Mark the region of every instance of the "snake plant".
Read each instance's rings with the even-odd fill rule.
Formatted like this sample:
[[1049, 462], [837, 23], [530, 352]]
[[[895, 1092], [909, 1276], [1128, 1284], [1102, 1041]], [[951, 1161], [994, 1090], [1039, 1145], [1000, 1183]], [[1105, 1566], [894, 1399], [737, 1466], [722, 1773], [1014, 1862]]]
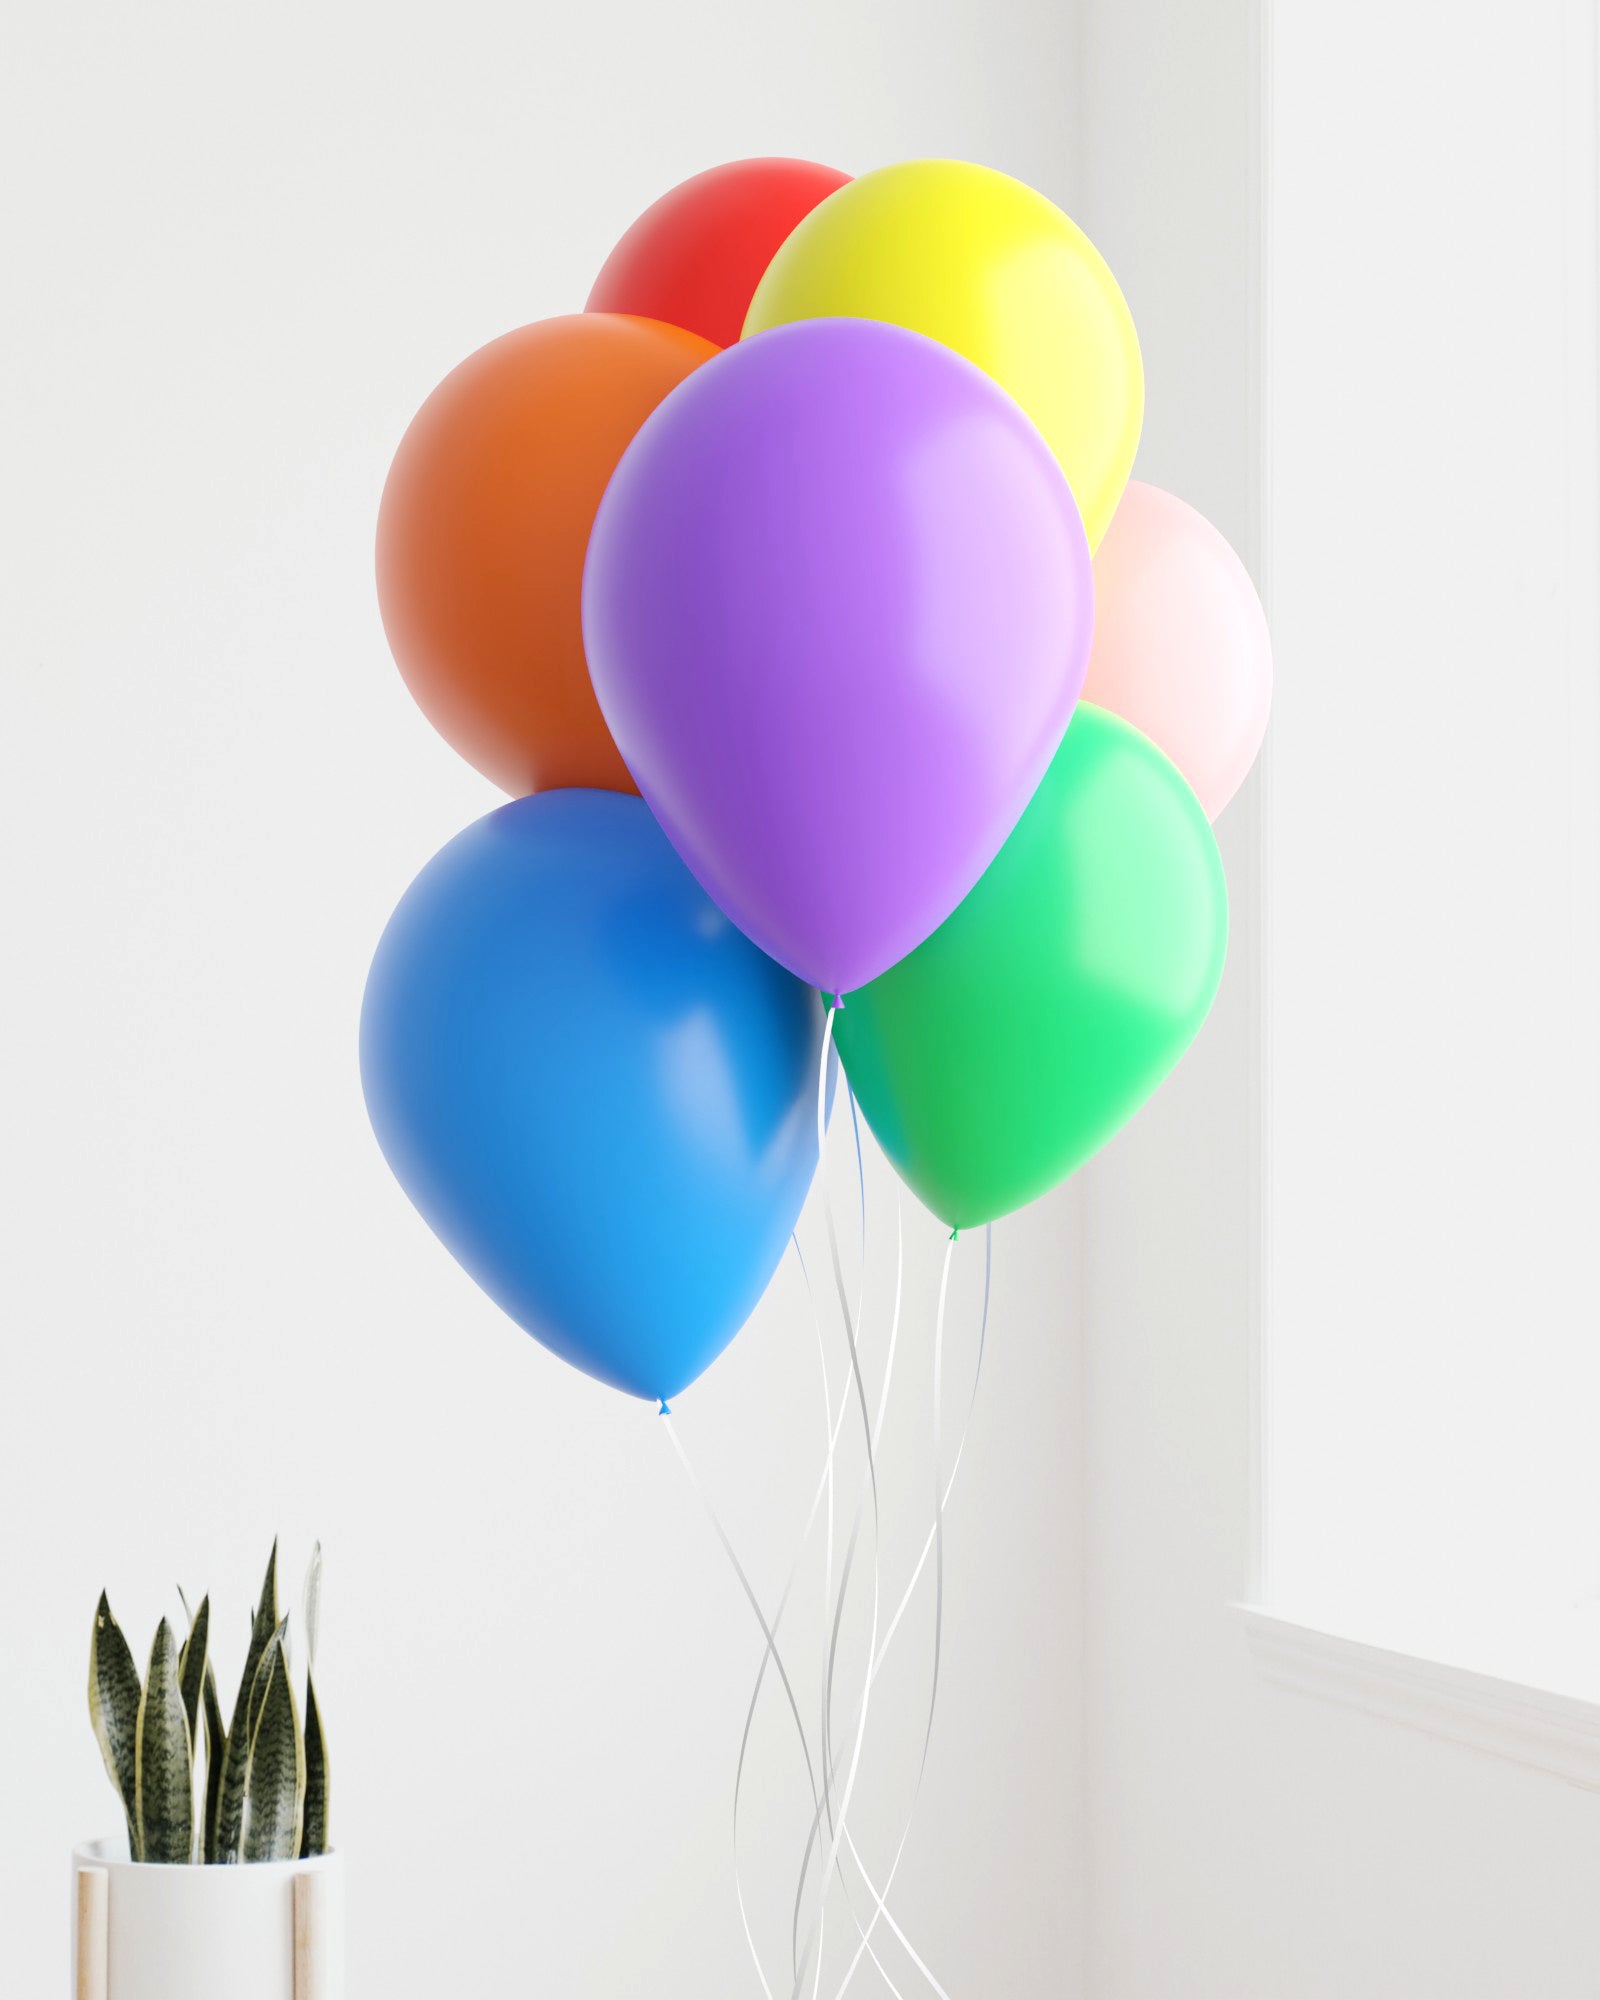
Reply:
[[91, 1720], [106, 1768], [125, 1811], [131, 1859], [149, 1863], [225, 1863], [288, 1860], [328, 1851], [329, 1755], [314, 1678], [320, 1600], [321, 1552], [314, 1549], [302, 1601], [306, 1666], [303, 1722], [291, 1675], [287, 1615], [280, 1615], [276, 1542], [251, 1624], [242, 1677], [229, 1722], [224, 1723], [212, 1652], [209, 1598], [190, 1615], [184, 1600], [188, 1632], [180, 1644], [167, 1618], [158, 1625], [144, 1681], [103, 1591], [96, 1609], [91, 1645], [88, 1694]]

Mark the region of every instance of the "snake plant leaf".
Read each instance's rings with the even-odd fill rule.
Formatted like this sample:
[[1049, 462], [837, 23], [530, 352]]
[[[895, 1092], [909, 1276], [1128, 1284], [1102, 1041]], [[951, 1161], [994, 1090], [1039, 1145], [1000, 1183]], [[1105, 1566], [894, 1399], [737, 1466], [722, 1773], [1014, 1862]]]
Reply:
[[274, 1540], [261, 1596], [253, 1616], [251, 1637], [221, 1760], [221, 1776], [208, 1843], [218, 1863], [238, 1861], [250, 1743], [249, 1708], [261, 1660], [278, 1626], [277, 1544]]
[[[328, 1852], [329, 1757], [313, 1672], [320, 1625], [321, 1548], [314, 1547], [304, 1587], [307, 1658], [303, 1731], [289, 1652], [289, 1618], [280, 1615], [276, 1542], [258, 1604], [252, 1609], [249, 1642], [230, 1727], [225, 1727], [210, 1636], [212, 1615], [208, 1596], [194, 1610], [179, 1588], [188, 1635], [181, 1643], [166, 1618], [158, 1626], [143, 1687], [131, 1652], [102, 1592], [93, 1630], [88, 1690], [91, 1719], [109, 1775], [125, 1805], [131, 1856], [139, 1862], [168, 1863], [286, 1860]], [[202, 1713], [205, 1725], [204, 1817], [195, 1811]]]
[[249, 1751], [241, 1856], [245, 1862], [290, 1860], [299, 1856], [306, 1788], [306, 1754], [280, 1626], [265, 1651], [258, 1676], [263, 1685]]
[[322, 1575], [322, 1552], [319, 1540], [314, 1544], [305, 1579], [302, 1602], [308, 1672], [315, 1668], [319, 1634]]
[[327, 1853], [330, 1785], [327, 1743], [312, 1673], [307, 1667], [304, 1730], [305, 1766], [305, 1796], [300, 1855], [305, 1858]]
[[158, 1625], [138, 1714], [135, 1751], [135, 1818], [138, 1826], [140, 1859], [147, 1863], [189, 1863], [193, 1858], [194, 1827], [192, 1750], [179, 1673], [177, 1641], [165, 1617]]
[[128, 1826], [130, 1859], [140, 1859], [135, 1812], [136, 1748], [141, 1689], [139, 1674], [128, 1644], [110, 1609], [107, 1595], [102, 1591], [96, 1611], [91, 1643], [88, 1695], [91, 1720], [108, 1775], [123, 1804]]
[[227, 1738], [213, 1665], [209, 1657], [206, 1663], [203, 1692], [206, 1744], [206, 1791], [205, 1795], [203, 1861], [209, 1864], [218, 1861], [216, 1849], [217, 1808], [220, 1795]]
[[263, 1653], [254, 1678], [246, 1713], [246, 1742], [253, 1747], [255, 1734], [261, 1710], [268, 1688], [275, 1655], [277, 1667], [287, 1669], [287, 1638], [288, 1618], [284, 1617], [270, 1636], [268, 1647]]
[[198, 1610], [192, 1617], [189, 1635], [179, 1654], [179, 1678], [191, 1745], [196, 1746], [199, 1712], [208, 1660], [209, 1596], [202, 1599]]
[[181, 1585], [176, 1590], [189, 1624], [189, 1637], [180, 1656], [179, 1673], [184, 1692], [193, 1756], [198, 1770], [200, 1743], [195, 1705], [189, 1690], [196, 1673], [191, 1650], [195, 1645], [197, 1620], [204, 1618], [204, 1636], [200, 1649], [204, 1669], [198, 1675], [196, 1691], [200, 1696], [205, 1722], [205, 1798], [198, 1842], [200, 1862], [212, 1863], [216, 1799], [221, 1777], [221, 1760], [225, 1739], [213, 1661], [209, 1653], [209, 1597], [203, 1597], [198, 1615], [191, 1607]]

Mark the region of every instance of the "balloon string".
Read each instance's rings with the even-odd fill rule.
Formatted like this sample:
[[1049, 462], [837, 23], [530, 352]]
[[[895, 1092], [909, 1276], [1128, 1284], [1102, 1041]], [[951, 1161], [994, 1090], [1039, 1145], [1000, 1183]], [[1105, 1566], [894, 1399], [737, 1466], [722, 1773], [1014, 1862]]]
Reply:
[[825, 1575], [824, 1606], [831, 1604], [831, 1575], [834, 1535], [835, 1489], [835, 1457], [839, 1433], [843, 1426], [844, 1407], [836, 1422], [832, 1403], [830, 1378], [821, 1318], [806, 1259], [796, 1231], [791, 1233], [790, 1244], [803, 1284], [816, 1341], [825, 1419], [825, 1449], [823, 1470], [794, 1561], [796, 1569], [804, 1554], [819, 1505], [826, 1497], [825, 1534]]
[[[736, 1895], [746, 1942], [764, 1992], [771, 1993], [753, 1933], [744, 1896], [739, 1832], [743, 1778], [747, 1763], [750, 1738], [768, 1663], [775, 1658], [774, 1646], [824, 1494], [828, 1502], [828, 1554], [829, 1582], [827, 1603], [831, 1603], [835, 1455], [848, 1409], [848, 1397], [841, 1401], [836, 1422], [833, 1417], [823, 1329], [805, 1258], [796, 1235], [790, 1238], [807, 1295], [817, 1339], [827, 1417], [825, 1466], [801, 1533], [799, 1546], [775, 1614], [758, 1668], [741, 1735], [733, 1795], [733, 1861]], [[881, 1430], [897, 1347], [903, 1291], [903, 1218], [898, 1188], [896, 1192], [896, 1284], [885, 1365], [885, 1379], [876, 1428]], [[865, 1188], [859, 1129], [852, 1092], [851, 1105], [860, 1193], [863, 1263], [858, 1298], [865, 1281]], [[809, 1749], [804, 1730], [798, 1729], [810, 1776]], [[859, 1935], [862, 1925], [851, 1904], [851, 1912]], [[841, 1863], [839, 1879], [850, 1901]], [[868, 1947], [868, 1955], [881, 1971], [876, 1953]], [[799, 1728], [799, 1715], [791, 1697], [791, 1711]], [[811, 1783], [813, 1805], [817, 1797], [814, 1777]], [[730, 1539], [718, 1528], [726, 1549]], [[741, 1575], [747, 1597], [753, 1593]]]
[[[866, 1187], [860, 1125], [853, 1089], [846, 1077], [845, 1086], [851, 1121], [858, 1191], [858, 1277], [855, 1312], [855, 1325], [861, 1326], [865, 1294], [867, 1263]], [[897, 1289], [887, 1357], [884, 1388], [886, 1397], [888, 1379], [892, 1372], [899, 1317], [898, 1259], [900, 1254], [901, 1222], [897, 1184], [896, 1209], [897, 1253]], [[830, 1600], [834, 1541], [833, 1498], [833, 1466], [830, 1446], [829, 1475], [830, 1484], [828, 1531], [825, 1572], [824, 1617]], [[831, 1393], [827, 1380], [825, 1344], [821, 1338], [821, 1327], [818, 1319], [819, 1353], [823, 1368], [825, 1397], [831, 1420]], [[819, 1170], [826, 1176], [826, 1166], [819, 1149]]]
[[[910, 1603], [931, 1551], [942, 1562], [942, 1520], [963, 1455], [980, 1384], [986, 1338], [992, 1275], [992, 1233], [986, 1230], [984, 1292], [972, 1389], [949, 1480], [940, 1482], [943, 1345], [950, 1265], [955, 1238], [951, 1238], [946, 1250], [935, 1336], [935, 1521], [872, 1667], [868, 1683], [877, 1679], [892, 1639]], [[845, 1838], [854, 1864], [875, 1905], [864, 1931], [856, 1918], [861, 1939], [835, 1998], [844, 1994], [865, 1952], [882, 1973], [882, 1966], [870, 1944], [870, 1935], [880, 1915], [939, 2000], [949, 1998], [887, 1906], [887, 1897], [904, 1853], [927, 1767], [939, 1686], [942, 1638], [942, 1575], [935, 1612], [934, 1653], [929, 1710], [918, 1774], [911, 1804], [883, 1889], [877, 1889], [847, 1828]], [[830, 1780], [824, 1751], [823, 1797], [825, 1807]]]
[[[872, 1509], [873, 1559], [872, 1613], [867, 1651], [868, 1673], [863, 1685], [854, 1739], [837, 1814], [833, 1809], [831, 1760], [823, 1758], [822, 1798], [814, 1815], [802, 1857], [792, 1920], [791, 1945], [796, 1971], [790, 2000], [799, 2000], [804, 1981], [804, 1961], [815, 1953], [814, 1999], [819, 1992], [822, 1968], [821, 1939], [826, 1903], [826, 1886], [836, 1870], [861, 1761], [870, 1706], [871, 1662], [877, 1651], [881, 1601], [881, 1525], [872, 1422], [868, 1407], [853, 1316], [843, 1273], [838, 1236], [825, 1170], [822, 1174], [824, 1218], [838, 1301], [849, 1349], [851, 1373], [861, 1418]], [[824, 1812], [832, 1829], [830, 1849], [820, 1874], [817, 1910], [803, 1954], [798, 1947], [799, 1924], [810, 1860]], [[820, 1061], [817, 1112], [819, 1163], [825, 1160], [826, 1082], [837, 1001], [827, 1009]], [[834, 1671], [839, 1636], [857, 1542], [857, 1531], [853, 1531], [840, 1582], [827, 1667], [830, 1682]]]
[[[848, 1396], [842, 1397], [836, 1420], [833, 1413], [827, 1365], [825, 1335], [803, 1255], [796, 1237], [794, 1247], [811, 1306], [827, 1412], [827, 1463], [811, 1508], [785, 1593], [786, 1598], [807, 1545], [824, 1487], [828, 1490], [829, 1506], [827, 1561], [830, 1582], [824, 1605], [825, 1621], [832, 1606], [831, 1571], [833, 1552], [832, 1494], [834, 1479], [834, 1457], [849, 1406]], [[896, 1197], [896, 1287], [885, 1364], [885, 1395], [880, 1403], [879, 1428], [887, 1401], [887, 1384], [892, 1377], [900, 1322], [903, 1263], [903, 1221], [898, 1191]], [[862, 1921], [854, 1907], [841, 1861], [837, 1875], [858, 1936], [864, 1936]], [[821, 1721], [824, 1756], [829, 1755], [829, 1732], [831, 1724], [825, 1682]], [[869, 1944], [866, 1952], [892, 1994], [896, 1991], [876, 1952]], [[746, 1738], [762, 1678], [759, 1671], [746, 1722]], [[737, 1826], [739, 1788], [742, 1775], [743, 1753], [741, 1749], [740, 1771], [736, 1773], [735, 1800], [735, 1821]], [[817, 1950], [820, 1958], [822, 1933], [819, 1927]], [[736, 1854], [736, 1886], [739, 1878]]]
[[[948, 1503], [962, 1459], [981, 1379], [990, 1295], [992, 1240], [986, 1230], [983, 1306], [972, 1390], [948, 1480], [940, 1487], [937, 1470], [940, 1453], [939, 1419], [944, 1313], [950, 1258], [946, 1251], [935, 1346], [936, 1409], [935, 1418], [936, 1518], [895, 1612], [879, 1641], [878, 1576], [874, 1578], [873, 1642], [859, 1709], [852, 1717], [856, 1740], [838, 1821], [827, 1811], [835, 1835], [828, 1865], [818, 1879], [824, 1885], [837, 1873], [859, 1942], [837, 1993], [842, 1998], [864, 1956], [873, 1964], [891, 1995], [900, 1996], [870, 1939], [880, 1916], [940, 1999], [948, 1999], [886, 1904], [903, 1855], [927, 1762], [938, 1688], [942, 1619], [942, 1510]], [[932, 1553], [937, 1554], [940, 1579], [936, 1605], [933, 1684], [916, 1791], [882, 1890], [876, 1889], [862, 1860], [846, 1818], [865, 1729], [867, 1699]], [[742, 1784], [753, 1723], [769, 1660], [776, 1666], [800, 1743], [814, 1808], [796, 1907], [796, 1932], [807, 1867], [824, 1809], [802, 1716], [776, 1640], [823, 1497], [832, 1502], [834, 1460], [850, 1401], [848, 1391], [834, 1416], [821, 1318], [798, 1239], [793, 1242], [817, 1332], [827, 1418], [827, 1461], [812, 1500], [797, 1555], [770, 1625], [735, 1549], [679, 1439], [666, 1404], [661, 1412], [673, 1449], [707, 1513], [763, 1634], [764, 1648], [742, 1733], [733, 1799], [734, 1874], [742, 1928], [763, 1993], [772, 2000], [772, 1991], [755, 1940], [743, 1891], [738, 1835]], [[859, 1123], [850, 1093], [860, 1198], [862, 1264], [854, 1320], [846, 1298], [832, 1211], [824, 1183], [824, 1201], [835, 1281], [849, 1345], [857, 1402], [862, 1412], [872, 1490], [876, 1501], [875, 1455], [886, 1417], [901, 1318], [904, 1261], [903, 1216], [897, 1189], [895, 1292], [882, 1387], [875, 1419], [868, 1425], [856, 1332], [865, 1282], [865, 1192]], [[837, 1608], [834, 1613], [824, 1705], [824, 1782], [831, 1786], [839, 1761], [832, 1751], [831, 1703], [839, 1627], [861, 1523], [859, 1507]], [[821, 1989], [823, 1910], [820, 1906], [804, 1954], [795, 1952], [795, 1997], [816, 1952], [813, 1994]], [[863, 1926], [842, 1871], [841, 1839], [874, 1903], [872, 1914]], [[819, 1135], [823, 1135], [829, 1036], [825, 1032], [819, 1077]]]
[[860, 1122], [854, 1093], [846, 1077], [845, 1084], [851, 1121], [858, 1185], [858, 1201], [859, 1261], [856, 1312], [859, 1327], [865, 1286], [867, 1245], [866, 1192]]
[[[939, 1633], [936, 1626], [933, 1689], [921, 1763], [912, 1802], [883, 1890], [877, 1890], [848, 1831], [845, 1838], [853, 1861], [875, 1903], [875, 1912], [862, 1936], [867, 1937], [880, 1915], [934, 1991], [943, 1996], [942, 1988], [887, 1907], [887, 1897], [905, 1849], [926, 1768], [938, 1688]], [[936, 1499], [939, 1511], [947, 1508], [964, 1455], [982, 1375], [992, 1283], [992, 1231], [986, 1228], [983, 1298], [972, 1386], [949, 1477]], [[940, 1526], [937, 1515], [872, 1666], [871, 1679], [876, 1680], [935, 1545]], [[863, 1950], [859, 1946], [837, 1994], [842, 1996], [860, 1962]], [[942, 1327], [936, 1330], [936, 1373], [942, 1366]], [[875, 1966], [880, 1964], [869, 1943], [865, 1947]]]
[[[776, 1641], [775, 1621], [770, 1626], [732, 1541], [677, 1434], [669, 1406], [663, 1401], [660, 1410], [661, 1422], [694, 1492], [699, 1498], [767, 1642], [762, 1669], [770, 1658], [778, 1673], [800, 1741], [813, 1799], [817, 1794], [816, 1777], [808, 1739], [793, 1688]], [[735, 1806], [735, 1883], [745, 1935], [763, 1991], [770, 2000], [774, 1999], [754, 1939], [743, 1897], [738, 1864], [737, 1831], [738, 1796], [736, 1783]], [[740, 1758], [741, 1775], [746, 1745], [742, 1743]], [[745, 1740], [747, 1745], [751, 1718], [747, 1718]]]
[[870, 1950], [871, 1932], [879, 1916], [887, 1916], [892, 1930], [939, 2000], [950, 1998], [886, 1909], [886, 1898], [905, 1847], [926, 1772], [940, 1684], [944, 1603], [944, 1557], [941, 1426], [944, 1334], [951, 1264], [957, 1237], [953, 1230], [945, 1247], [935, 1324], [933, 1394], [933, 1484], [936, 1592], [929, 1704], [923, 1744], [910, 1809], [882, 1892], [876, 1888], [851, 1838], [850, 1854], [876, 1906], [836, 1993], [836, 2000], [842, 2000], [865, 1951]]
[[[883, 1382], [871, 1433], [873, 1449], [879, 1448], [887, 1411], [902, 1308], [904, 1268], [903, 1212], [897, 1189], [896, 1208], [896, 1258], [894, 1300]], [[834, 1655], [830, 1649], [828, 1670], [824, 1679], [823, 1711], [824, 1719], [822, 1759], [826, 1768], [835, 1766], [832, 1738], [833, 1669]], [[851, 1904], [851, 1912], [860, 1940], [851, 1968], [855, 1967], [864, 1951], [893, 1996], [900, 2000], [899, 1992], [870, 1942], [871, 1921], [865, 1929]], [[857, 1867], [870, 1890], [872, 1886], [851, 1837], [846, 1829], [846, 1838]], [[856, 1530], [861, 1522], [858, 1508]]]
[[[828, 1629], [833, 1598], [832, 1580], [834, 1548], [834, 1456], [838, 1441], [838, 1427], [833, 1424], [831, 1394], [824, 1337], [805, 1263], [796, 1238], [792, 1238], [805, 1280], [818, 1338], [824, 1397], [829, 1419], [828, 1508], [824, 1571], [824, 1630]], [[895, 1210], [896, 1242], [895, 1289], [881, 1391], [871, 1433], [873, 1449], [879, 1448], [893, 1373], [902, 1306], [904, 1250], [902, 1205], [897, 1181]], [[855, 1308], [856, 1324], [860, 1326], [866, 1284], [867, 1254], [865, 1174], [858, 1107], [848, 1078], [844, 1079], [851, 1120], [859, 1202], [859, 1258]], [[832, 1761], [831, 1724], [832, 1682], [825, 1677], [821, 1708], [822, 1758]]]
[[[828, 1106], [828, 1076], [833, 1047], [835, 999], [825, 1010], [824, 1033], [821, 1043], [815, 1113], [819, 1179], [827, 1221], [836, 1282], [841, 1282], [827, 1170], [826, 1133]], [[815, 1923], [806, 1947], [807, 1960], [814, 1951], [817, 1978], [820, 1982], [824, 1953], [828, 1873], [820, 1877]], [[796, 1894], [795, 1917], [791, 1932], [791, 1968], [795, 1981], [793, 1992], [797, 1997], [805, 1972], [798, 1942], [799, 1911], [804, 1892], [810, 1849], [809, 1843], [802, 1859]], [[826, 1552], [823, 1615], [826, 1624], [831, 1606], [833, 1558], [833, 1515], [830, 1503]], [[820, 1714], [821, 1760], [825, 1772], [830, 1760], [830, 1718], [825, 1680]], [[834, 1466], [831, 1389], [828, 1393], [829, 1437], [828, 1473], [831, 1503]], [[853, 1532], [841, 1579], [841, 1597], [846, 1589], [855, 1547]], [[848, 1406], [848, 1393], [841, 1400], [841, 1417]], [[814, 1820], [821, 1810], [814, 1791]]]
[[[832, 1581], [835, 1538], [835, 1453], [838, 1437], [833, 1423], [831, 1393], [825, 1343], [807, 1268], [796, 1236], [790, 1236], [802, 1271], [816, 1329], [829, 1443], [826, 1469], [828, 1510], [826, 1525], [823, 1604], [825, 1621], [832, 1602]], [[854, 1092], [846, 1078], [845, 1083], [851, 1121], [858, 1191], [858, 1275], [855, 1310], [857, 1327], [861, 1326], [867, 1267], [866, 1188], [860, 1125]], [[897, 1288], [887, 1367], [892, 1372], [894, 1344], [898, 1329], [899, 1295], [898, 1264], [901, 1224], [897, 1191]], [[822, 1718], [824, 1755], [828, 1754], [827, 1740], [828, 1714], [825, 1700]], [[819, 1172], [827, 1174], [819, 1136]], [[826, 1055], [819, 1090], [825, 1089]]]
[[[934, 1411], [935, 1517], [933, 1536], [938, 1579], [933, 1662], [928, 1717], [917, 1778], [910, 1807], [881, 1891], [875, 1886], [864, 1865], [852, 1837], [846, 1837], [849, 1851], [875, 1906], [837, 1992], [835, 2000], [843, 2000], [865, 1951], [871, 1957], [870, 1936], [880, 1915], [940, 2000], [949, 2000], [943, 1988], [910, 1943], [887, 1907], [887, 1899], [904, 1854], [927, 1768], [940, 1681], [943, 1604], [943, 1518], [959, 1467], [976, 1402], [986, 1340], [992, 1273], [992, 1226], [986, 1226], [983, 1296], [972, 1391], [948, 1482], [941, 1485], [942, 1440], [941, 1435], [943, 1342], [946, 1296], [955, 1233], [947, 1245], [936, 1324]], [[885, 1653], [923, 1570], [927, 1553], [927, 1544], [884, 1640]]]
[[817, 1115], [817, 1130], [824, 1216], [830, 1257], [840, 1309], [846, 1333], [852, 1372], [862, 1421], [870, 1484], [875, 1508], [877, 1501], [876, 1467], [873, 1452], [872, 1424], [868, 1411], [856, 1336], [856, 1321], [848, 1299], [842, 1267], [839, 1240], [825, 1168], [826, 1122], [826, 1078], [833, 1041], [834, 1017], [839, 1005], [836, 1000], [826, 1013], [821, 1055]]
[[[832, 1745], [832, 1704], [838, 1640], [838, 1623], [848, 1579], [841, 1584], [840, 1605], [831, 1637], [825, 1683], [821, 1801], [809, 1831], [791, 1939], [795, 1946], [804, 1879], [822, 1816], [827, 1816], [833, 1837], [833, 1855], [837, 1855], [842, 1837], [875, 1907], [864, 1931], [857, 1916], [856, 1927], [861, 1939], [838, 1993], [843, 1995], [865, 1952], [893, 1991], [895, 1990], [870, 1943], [870, 1933], [881, 1915], [940, 2000], [949, 1998], [887, 1907], [887, 1895], [904, 1852], [928, 1763], [941, 1674], [943, 1606], [943, 1511], [962, 1457], [977, 1395], [986, 1338], [992, 1275], [992, 1231], [986, 1229], [984, 1290], [975, 1378], [949, 1483], [942, 1481], [942, 1433], [943, 1351], [951, 1262], [958, 1233], [953, 1231], [946, 1248], [935, 1329], [934, 1438], [935, 1522], [881, 1647], [869, 1648], [870, 1666], [862, 1697], [861, 1717], [891, 1641], [919, 1581], [931, 1547], [935, 1555], [937, 1581], [929, 1710], [913, 1800], [882, 1892], [875, 1886], [849, 1830], [846, 1812], [855, 1770], [855, 1758], [838, 1821], [832, 1814], [832, 1787], [838, 1766]], [[878, 1442], [887, 1405], [887, 1379], [877, 1418], [868, 1435], [869, 1462]], [[841, 1306], [847, 1316], [835, 1239], [831, 1239]], [[818, 1879], [825, 1884], [832, 1876], [831, 1862]], [[853, 1554], [860, 1521], [859, 1511], [850, 1549]], [[814, 1994], [820, 1989], [821, 1964], [819, 1956]], [[857, 1727], [857, 1757], [864, 1720]], [[874, 1626], [879, 1612], [875, 1593]], [[897, 1267], [897, 1297], [900, 1279]]]
[[[968, 1430], [975, 1407], [981, 1377], [989, 1304], [989, 1263], [986, 1245], [985, 1288], [978, 1350], [969, 1405], [949, 1477], [944, 1486], [943, 1505], [947, 1509], [965, 1448]], [[880, 1670], [934, 1546], [934, 1531], [930, 1529], [901, 1601], [885, 1632], [874, 1667], [874, 1676]]]

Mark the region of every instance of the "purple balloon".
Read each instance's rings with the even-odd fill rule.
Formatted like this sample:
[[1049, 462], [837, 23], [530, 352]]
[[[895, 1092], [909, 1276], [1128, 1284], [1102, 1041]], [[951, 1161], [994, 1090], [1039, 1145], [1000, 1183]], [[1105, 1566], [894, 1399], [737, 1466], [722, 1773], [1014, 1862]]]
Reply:
[[739, 342], [692, 373], [649, 417], [618, 464], [592, 529], [583, 587], [584, 640], [595, 691], [622, 756], [668, 837], [714, 902], [767, 953], [808, 982], [840, 995], [866, 983], [920, 944], [966, 896], [1007, 838], [1052, 759], [1085, 679], [1092, 629], [1092, 570], [1080, 514], [1052, 453], [1023, 411], [979, 369], [937, 342], [883, 322], [824, 318], [785, 325]]

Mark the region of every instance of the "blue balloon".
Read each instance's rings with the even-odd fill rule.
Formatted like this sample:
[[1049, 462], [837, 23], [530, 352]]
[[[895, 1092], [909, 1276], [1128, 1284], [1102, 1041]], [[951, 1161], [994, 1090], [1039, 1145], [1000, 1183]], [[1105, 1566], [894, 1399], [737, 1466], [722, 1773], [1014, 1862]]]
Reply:
[[466, 829], [423, 868], [381, 937], [367, 984], [361, 1023], [361, 1076], [372, 1126], [393, 1173], [432, 1230], [483, 1289], [545, 1347], [603, 1382], [644, 1398], [668, 1400], [700, 1375], [744, 1323], [775, 1271], [816, 1169], [815, 1098], [822, 1029], [821, 999], [745, 939], [701, 891], [639, 798], [569, 789], [513, 801]]

